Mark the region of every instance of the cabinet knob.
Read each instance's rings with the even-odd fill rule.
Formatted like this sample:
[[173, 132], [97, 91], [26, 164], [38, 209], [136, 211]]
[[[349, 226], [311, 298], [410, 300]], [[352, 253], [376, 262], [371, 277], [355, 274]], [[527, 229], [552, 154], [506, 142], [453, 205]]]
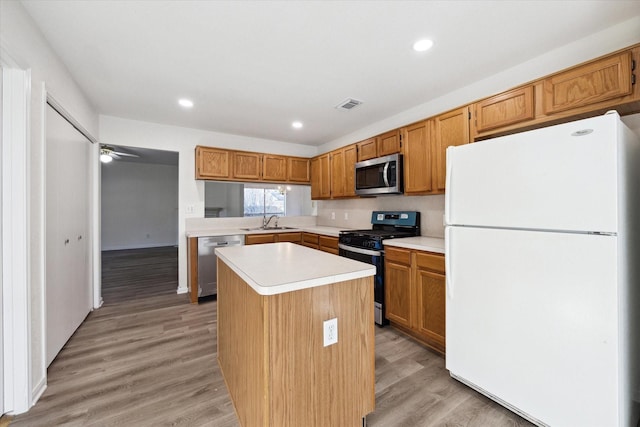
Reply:
[[66, 238], [68, 239], [65, 239], [64, 244], [66, 245], [70, 243], [70, 239]]
[[78, 235], [77, 239], [78, 241], [82, 240], [83, 236], [82, 238], [82, 235]]

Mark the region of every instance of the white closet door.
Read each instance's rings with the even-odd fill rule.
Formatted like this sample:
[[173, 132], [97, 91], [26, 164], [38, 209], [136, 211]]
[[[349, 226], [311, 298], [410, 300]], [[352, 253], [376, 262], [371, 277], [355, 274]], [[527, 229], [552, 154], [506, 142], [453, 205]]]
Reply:
[[47, 245], [46, 254], [47, 367], [51, 363], [67, 341], [82, 322], [91, 309], [90, 292], [90, 283], [88, 275], [88, 220], [89, 208], [88, 163], [90, 142], [53, 109], [47, 105], [46, 125], [47, 129], [46, 236]]

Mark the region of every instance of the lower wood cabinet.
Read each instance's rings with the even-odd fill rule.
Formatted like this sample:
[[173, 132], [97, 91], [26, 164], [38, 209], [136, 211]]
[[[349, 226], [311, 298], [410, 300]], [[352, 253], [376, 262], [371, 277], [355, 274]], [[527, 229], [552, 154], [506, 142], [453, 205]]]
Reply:
[[319, 235], [314, 233], [303, 232], [302, 235], [301, 245], [309, 247], [315, 249], [319, 249]]
[[245, 235], [245, 245], [270, 243], [285, 242], [301, 243], [301, 232], [287, 232], [285, 233], [267, 233], [249, 234]]
[[429, 347], [443, 354], [446, 348], [445, 331], [445, 303], [446, 289], [444, 259], [444, 255], [428, 252], [391, 247], [387, 246], [385, 250], [385, 290], [386, 316], [392, 325], [405, 332]]
[[338, 238], [330, 236], [315, 234], [316, 233], [303, 232], [300, 244], [304, 246], [334, 254], [338, 256]]
[[339, 254], [338, 243], [338, 238], [336, 237], [322, 235], [318, 235], [318, 249], [323, 251], [337, 255]]

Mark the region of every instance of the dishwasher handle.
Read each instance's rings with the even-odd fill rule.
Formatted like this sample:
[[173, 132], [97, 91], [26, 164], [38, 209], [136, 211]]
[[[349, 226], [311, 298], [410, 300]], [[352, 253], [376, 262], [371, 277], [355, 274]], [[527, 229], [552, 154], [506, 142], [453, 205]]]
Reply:
[[231, 246], [239, 245], [242, 243], [238, 241], [222, 241], [220, 242], [206, 242], [202, 245], [205, 247], [212, 247]]

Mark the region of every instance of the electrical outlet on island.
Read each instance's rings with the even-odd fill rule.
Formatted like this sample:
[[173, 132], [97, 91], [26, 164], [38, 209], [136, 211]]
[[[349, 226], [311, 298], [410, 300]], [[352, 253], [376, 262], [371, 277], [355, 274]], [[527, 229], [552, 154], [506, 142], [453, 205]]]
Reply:
[[334, 318], [323, 322], [324, 330], [323, 337], [324, 335], [324, 347], [325, 347], [338, 343], [338, 333], [337, 318]]

